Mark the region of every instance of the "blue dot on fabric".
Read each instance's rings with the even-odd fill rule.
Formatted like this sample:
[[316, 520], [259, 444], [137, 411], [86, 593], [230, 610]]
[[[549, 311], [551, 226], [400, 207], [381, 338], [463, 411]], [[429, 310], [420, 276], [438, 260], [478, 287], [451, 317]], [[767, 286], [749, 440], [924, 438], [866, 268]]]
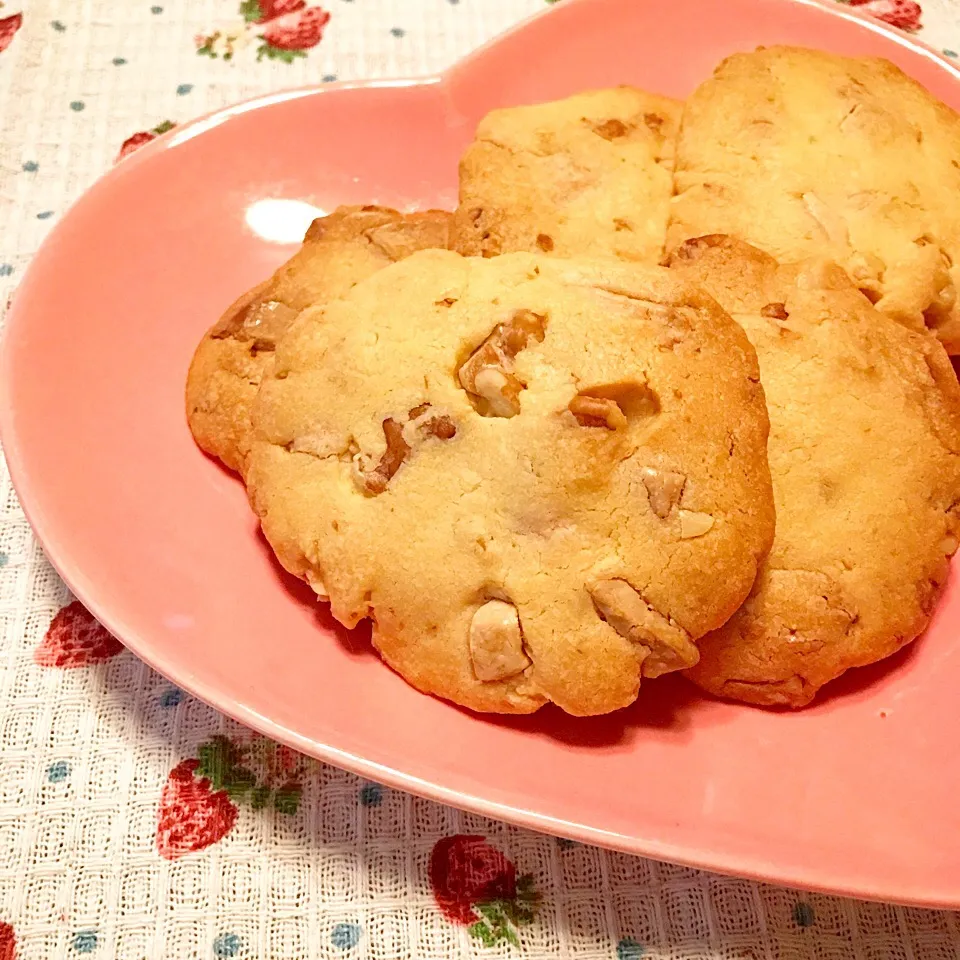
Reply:
[[952, 58], [958, 58], [958, 53], [952, 49], [944, 48], [942, 52], [946, 56]]
[[331, 942], [334, 947], [344, 951], [352, 949], [358, 944], [362, 934], [360, 926], [354, 923], [347, 923], [345, 922], [336, 924], [331, 933]]
[[327, 74], [322, 77], [322, 82], [327, 83], [334, 82], [337, 80], [337, 76], [334, 74]]
[[8, 564], [9, 560], [9, 556], [5, 553], [0, 552], [0, 568], [4, 567]]
[[30, 160], [23, 163], [22, 168], [25, 172], [35, 172], [39, 170], [39, 165], [36, 161]]
[[119, 57], [114, 57], [112, 61], [113, 65], [118, 66], [126, 65], [127, 61], [125, 58], [117, 56]]
[[182, 83], [177, 86], [176, 91], [177, 96], [183, 96], [188, 94], [194, 89], [193, 84], [186, 83]]
[[377, 784], [371, 783], [363, 786], [359, 793], [359, 799], [361, 804], [368, 807], [381, 805], [383, 798], [383, 791], [381, 786]]
[[87, 954], [91, 953], [96, 949], [98, 941], [97, 934], [94, 930], [85, 930], [77, 933], [74, 937], [72, 943], [72, 947], [76, 952]]
[[14, 270], [11, 264], [6, 263], [2, 263], [0, 266], [0, 277], [7, 277], [13, 274]]
[[230, 933], [220, 935], [216, 938], [213, 944], [213, 952], [216, 957], [221, 958], [231, 958], [235, 956], [239, 953], [242, 943], [240, 939], [236, 934]]
[[163, 6], [155, 5], [150, 8], [152, 14], [157, 15], [161, 14], [163, 11]]
[[183, 691], [176, 687], [171, 687], [163, 692], [159, 698], [160, 705], [165, 708], [172, 708], [181, 703], [184, 697]]
[[448, 2], [452, 5], [457, 5], [459, 4], [459, 0], [448, 0]]
[[83, 101], [77, 100], [70, 103], [70, 109], [76, 112], [80, 112], [84, 110], [86, 105]]
[[800, 901], [795, 905], [793, 913], [794, 920], [797, 925], [802, 928], [806, 928], [812, 926], [815, 922], [815, 913], [813, 908], [808, 902]]
[[639, 960], [643, 955], [646, 949], [637, 941], [631, 937], [625, 937], [618, 942], [616, 950], [617, 960]]
[[40, 220], [44, 220], [48, 219], [52, 217], [55, 211], [49, 210], [39, 212], [36, 216]]
[[71, 769], [70, 765], [65, 761], [57, 761], [49, 766], [47, 770], [47, 778], [52, 783], [58, 783], [63, 781], [70, 775]]
[[57, 32], [65, 32], [67, 28], [63, 22], [59, 20], [52, 20], [50, 26]]
[[404, 36], [406, 31], [402, 28], [398, 27], [393, 27], [395, 28], [391, 28], [391, 34], [395, 37], [400, 38]]

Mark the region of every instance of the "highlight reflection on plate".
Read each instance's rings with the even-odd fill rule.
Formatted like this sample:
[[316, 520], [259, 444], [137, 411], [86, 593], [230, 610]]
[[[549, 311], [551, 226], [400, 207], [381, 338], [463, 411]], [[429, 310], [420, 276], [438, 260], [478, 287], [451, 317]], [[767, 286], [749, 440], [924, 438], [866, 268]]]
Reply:
[[247, 206], [245, 217], [246, 224], [256, 235], [267, 242], [281, 244], [298, 244], [302, 241], [307, 230], [314, 219], [325, 216], [327, 211], [301, 200], [281, 199], [261, 199]]

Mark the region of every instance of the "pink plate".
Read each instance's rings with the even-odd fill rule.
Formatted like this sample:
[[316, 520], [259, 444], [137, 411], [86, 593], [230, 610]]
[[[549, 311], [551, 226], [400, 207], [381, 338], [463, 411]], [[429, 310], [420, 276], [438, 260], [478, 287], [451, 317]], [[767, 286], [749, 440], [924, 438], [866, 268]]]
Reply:
[[480, 718], [412, 691], [374, 656], [363, 633], [345, 634], [299, 584], [281, 574], [255, 528], [240, 484], [195, 449], [184, 420], [182, 395], [187, 364], [201, 334], [229, 302], [291, 254], [310, 214], [344, 203], [376, 202], [402, 207], [454, 204], [458, 157], [479, 117], [492, 107], [564, 96], [578, 90], [626, 82], [683, 97], [729, 52], [783, 42], [889, 57], [955, 108], [960, 108], [958, 74], [937, 55], [844, 9], [788, 0], [565, 0], [436, 79], [297, 91], [245, 103], [171, 132], [110, 171], [66, 216], [37, 255], [13, 301], [0, 368], [0, 423], [13, 478], [33, 525], [57, 568], [83, 602], [140, 656], [183, 687], [254, 728], [316, 756], [391, 785], [527, 826], [662, 859], [824, 890], [933, 906], [960, 907], [960, 765], [955, 737], [958, 720], [960, 593], [955, 579], [926, 638], [893, 661], [842, 680], [822, 703], [800, 714], [773, 713], [705, 700], [679, 678], [651, 684], [634, 708], [607, 718], [576, 722], [552, 710], [521, 720]]

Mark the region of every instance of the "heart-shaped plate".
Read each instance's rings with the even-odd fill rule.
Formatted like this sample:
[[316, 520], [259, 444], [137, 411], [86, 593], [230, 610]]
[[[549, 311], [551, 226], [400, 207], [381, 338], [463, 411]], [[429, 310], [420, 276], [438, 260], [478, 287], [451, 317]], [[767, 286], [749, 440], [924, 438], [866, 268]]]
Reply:
[[797, 714], [769, 712], [707, 700], [678, 677], [648, 685], [635, 707], [610, 717], [577, 721], [550, 709], [523, 720], [479, 717], [417, 693], [378, 661], [364, 634], [341, 631], [306, 588], [282, 574], [256, 530], [240, 483], [196, 450], [184, 421], [183, 392], [187, 364], [202, 332], [240, 292], [258, 282], [292, 253], [311, 215], [347, 203], [453, 207], [457, 190], [457, 162], [477, 120], [492, 107], [553, 98], [624, 82], [683, 97], [730, 52], [783, 42], [889, 57], [955, 108], [960, 108], [958, 73], [932, 51], [841, 8], [794, 0], [671, 0], [566, 0], [474, 54], [443, 76], [414, 81], [328, 86], [265, 97], [199, 120], [148, 145], [97, 182], [52, 232], [17, 291], [7, 325], [0, 369], [0, 425], [12, 476], [30, 520], [54, 564], [81, 600], [137, 654], [181, 686], [267, 735], [372, 779], [519, 824], [662, 859], [807, 887], [933, 906], [960, 907], [960, 764], [954, 739], [960, 678], [960, 595], [953, 581], [925, 638], [891, 661], [846, 677], [818, 705]]

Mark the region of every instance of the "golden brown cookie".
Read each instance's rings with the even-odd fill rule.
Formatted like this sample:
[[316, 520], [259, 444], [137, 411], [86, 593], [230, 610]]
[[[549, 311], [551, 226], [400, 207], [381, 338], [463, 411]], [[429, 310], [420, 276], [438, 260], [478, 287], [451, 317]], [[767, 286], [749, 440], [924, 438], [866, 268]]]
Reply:
[[709, 234], [735, 235], [786, 263], [821, 254], [840, 263], [879, 310], [918, 330], [933, 328], [950, 353], [960, 352], [960, 307], [955, 290], [960, 268], [960, 117], [888, 61], [877, 59], [856, 59], [801, 48], [773, 47], [728, 57], [686, 103], [677, 147], [675, 190], [667, 246], [671, 251], [688, 238]]
[[642, 680], [695, 663], [697, 638], [726, 621], [747, 594], [773, 535], [772, 497], [766, 457], [767, 418], [753, 350], [738, 326], [707, 296], [662, 268], [512, 254], [488, 260], [425, 250], [368, 278], [326, 310], [303, 312], [277, 347], [274, 368], [262, 383], [254, 413], [255, 437], [247, 474], [248, 489], [267, 538], [286, 569], [309, 582], [345, 626], [372, 619], [374, 643], [386, 661], [416, 687], [478, 710], [524, 714], [551, 700], [572, 714], [600, 714], [632, 703]]
[[188, 423], [199, 447], [222, 460], [228, 467], [242, 473], [250, 441], [250, 409], [263, 373], [270, 361], [276, 342], [303, 307], [325, 303], [346, 293], [354, 284], [384, 266], [423, 248], [448, 246], [450, 214], [438, 210], [405, 215], [381, 206], [341, 207], [332, 214], [314, 221], [307, 233], [302, 248], [267, 281], [240, 297], [208, 332], [198, 347], [189, 370], [186, 393]]
[[517, 251], [553, 253], [558, 256], [615, 256], [627, 260], [656, 263], [662, 254], [669, 204], [674, 145], [681, 103], [628, 86], [580, 94], [557, 102], [495, 110], [480, 122], [475, 139], [460, 164], [460, 205], [455, 216], [454, 249], [463, 254], [487, 257]]
[[674, 269], [686, 279], [702, 283], [744, 328], [757, 351], [771, 422], [769, 455], [777, 512], [776, 539], [748, 600], [726, 625], [700, 640], [701, 660], [689, 674], [697, 684], [718, 695], [762, 705], [804, 706], [825, 683], [849, 669], [882, 659], [916, 638], [928, 623], [957, 544], [960, 503], [960, 389], [945, 351], [933, 336], [908, 329], [877, 311], [835, 264], [815, 260], [782, 268], [768, 255], [728, 237], [710, 236], [685, 242], [670, 259]]

